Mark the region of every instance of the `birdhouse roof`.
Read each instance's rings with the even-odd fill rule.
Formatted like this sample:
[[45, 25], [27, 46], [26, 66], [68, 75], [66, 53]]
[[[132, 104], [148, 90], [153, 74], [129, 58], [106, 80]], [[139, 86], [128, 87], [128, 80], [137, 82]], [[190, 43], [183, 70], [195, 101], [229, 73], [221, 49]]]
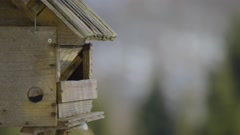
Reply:
[[80, 37], [85, 39], [86, 40], [99, 40], [103, 41], [108, 40], [112, 41], [116, 38], [116, 34], [101, 18], [81, 0], [41, 0], [51, 11], [69, 27], [74, 33]]

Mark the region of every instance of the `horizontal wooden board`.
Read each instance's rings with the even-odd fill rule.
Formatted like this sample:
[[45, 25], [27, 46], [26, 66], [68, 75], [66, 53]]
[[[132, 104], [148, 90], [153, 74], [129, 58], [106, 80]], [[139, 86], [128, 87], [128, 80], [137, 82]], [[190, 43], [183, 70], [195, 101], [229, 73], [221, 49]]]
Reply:
[[89, 100], [85, 101], [79, 101], [75, 102], [61, 103], [58, 105], [58, 110], [59, 118], [64, 118], [77, 115], [85, 113], [87, 113], [91, 112], [91, 110], [93, 106], [92, 104], [92, 100]]
[[60, 85], [59, 92], [59, 101], [60, 103], [67, 102], [78, 101], [83, 100], [96, 99], [97, 97], [97, 81], [93, 79], [89, 80], [85, 80], [75, 81], [61, 81], [59, 85]]
[[82, 123], [85, 122], [89, 122], [101, 119], [105, 118], [104, 117], [104, 112], [92, 112], [90, 113], [82, 114], [75, 116], [72, 117], [59, 119], [58, 121], [60, 121], [62, 125], [60, 126], [65, 127], [66, 127], [70, 128], [78, 126]]
[[[52, 39], [52, 43], [56, 43], [56, 29], [53, 27], [38, 27], [38, 32], [36, 33], [34, 32], [34, 28], [24, 27], [0, 27], [0, 58], [0, 93], [0, 127], [15, 127], [42, 126], [55, 126], [57, 121], [57, 115], [56, 117], [57, 107], [53, 105], [56, 104], [56, 55], [56, 48], [52, 47], [48, 42], [49, 39]], [[42, 90], [43, 96], [42, 101], [35, 103], [31, 102], [28, 98], [29, 90], [36, 87]], [[33, 93], [33, 97], [36, 94], [36, 93]]]

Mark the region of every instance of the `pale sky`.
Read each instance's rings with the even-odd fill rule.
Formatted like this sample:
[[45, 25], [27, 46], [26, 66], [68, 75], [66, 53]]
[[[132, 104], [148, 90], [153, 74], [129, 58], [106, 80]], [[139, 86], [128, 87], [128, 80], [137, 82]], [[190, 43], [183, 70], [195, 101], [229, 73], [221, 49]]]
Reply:
[[[104, 43], [98, 42], [94, 43], [94, 74], [100, 81], [101, 95], [107, 98], [111, 101], [110, 114], [112, 119], [111, 125], [115, 125], [111, 132], [112, 135], [131, 135], [131, 122], [126, 123], [122, 117], [130, 119], [134, 114], [134, 109], [137, 103], [143, 99], [148, 93], [152, 80], [153, 74], [158, 74], [162, 78], [160, 83], [163, 88], [168, 107], [173, 114], [177, 113], [184, 113], [193, 124], [204, 117], [205, 109], [205, 101], [207, 90], [207, 80], [206, 76], [209, 71], [214, 70], [214, 67], [223, 61], [224, 57], [224, 43], [223, 36], [228, 26], [228, 19], [233, 12], [240, 4], [240, 0], [97, 0], [85, 0], [117, 33], [118, 37], [116, 41]], [[119, 133], [117, 129], [123, 129], [124, 133]], [[121, 114], [116, 113], [120, 110]]]

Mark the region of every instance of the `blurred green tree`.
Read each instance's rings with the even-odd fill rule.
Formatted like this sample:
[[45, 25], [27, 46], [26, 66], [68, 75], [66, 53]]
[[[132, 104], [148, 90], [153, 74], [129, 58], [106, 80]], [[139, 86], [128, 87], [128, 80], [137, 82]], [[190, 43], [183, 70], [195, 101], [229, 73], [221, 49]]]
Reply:
[[166, 110], [164, 103], [163, 97], [159, 86], [158, 79], [156, 79], [152, 82], [154, 82], [152, 89], [149, 90], [151, 90], [151, 94], [141, 106], [139, 110], [139, 114], [137, 119], [136, 130], [136, 134], [139, 135], [172, 135], [173, 133], [173, 126], [172, 121], [169, 116], [168, 112]]
[[210, 82], [211, 86], [209, 91], [208, 104], [209, 109], [208, 118], [206, 126], [204, 135], [240, 135], [240, 101], [239, 103], [240, 97], [240, 18], [235, 16], [230, 32], [228, 33], [227, 44], [226, 49], [227, 47], [227, 56], [225, 64], [221, 67], [219, 71], [215, 72], [210, 75]]

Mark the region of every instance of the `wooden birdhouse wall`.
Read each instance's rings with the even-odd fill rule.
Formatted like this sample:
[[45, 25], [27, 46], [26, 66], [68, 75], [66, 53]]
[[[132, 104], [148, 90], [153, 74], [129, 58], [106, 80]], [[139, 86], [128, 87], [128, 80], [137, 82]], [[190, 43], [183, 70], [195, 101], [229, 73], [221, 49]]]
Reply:
[[49, 44], [48, 40], [51, 39], [51, 43], [56, 43], [56, 29], [53, 27], [38, 27], [38, 33], [35, 33], [33, 27], [9, 27], [11, 26], [4, 27], [0, 26], [0, 41], [1, 45], [0, 54], [0, 88], [1, 92], [0, 97], [0, 126], [7, 127], [36, 126], [55, 126], [57, 123], [57, 119], [56, 115], [57, 111], [57, 107], [52, 105], [56, 103], [56, 81], [57, 80], [56, 69], [56, 48]]

